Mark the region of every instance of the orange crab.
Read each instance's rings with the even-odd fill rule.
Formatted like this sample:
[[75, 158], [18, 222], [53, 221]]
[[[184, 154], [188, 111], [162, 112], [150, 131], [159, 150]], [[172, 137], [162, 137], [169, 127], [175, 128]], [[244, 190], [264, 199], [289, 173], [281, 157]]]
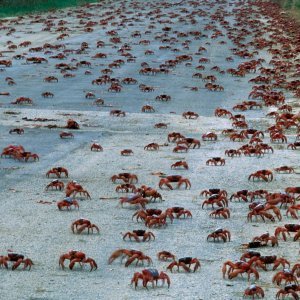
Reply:
[[173, 188], [170, 183], [177, 183], [177, 187], [180, 188], [182, 184], [185, 184], [185, 187], [186, 189], [191, 187], [191, 185], [190, 181], [186, 178], [185, 178], [180, 175], [170, 175], [172, 176], [167, 176], [159, 181], [159, 188], [162, 189], [164, 185], [165, 186], [166, 186], [171, 190], [173, 190]]
[[92, 234], [93, 232], [93, 228], [95, 228], [98, 233], [100, 232], [99, 228], [97, 225], [93, 224], [87, 219], [80, 218], [72, 223], [71, 228], [72, 232], [75, 233], [80, 234], [86, 229], [88, 229], [88, 235], [91, 229]]
[[168, 251], [160, 251], [162, 252], [158, 252], [157, 255], [158, 259], [164, 261], [166, 261], [170, 259], [175, 261], [176, 258], [175, 255]]
[[155, 281], [157, 286], [157, 280], [162, 280], [163, 284], [167, 281], [168, 287], [169, 289], [170, 285], [170, 279], [168, 275], [164, 272], [160, 272], [160, 274], [157, 269], [144, 269], [141, 274], [138, 272], [134, 273], [133, 277], [131, 281], [131, 284], [135, 283], [135, 288], [136, 288], [138, 284], [138, 280], [141, 279], [143, 282], [143, 286], [147, 289], [148, 289], [147, 286], [148, 282], [152, 282], [153, 288], [154, 286], [154, 281]]
[[227, 229], [219, 228], [207, 236], [207, 240], [212, 239], [213, 239], [214, 243], [216, 239], [218, 242], [220, 237], [223, 241], [224, 242], [230, 241], [231, 239], [231, 233]]
[[181, 267], [187, 272], [191, 272], [191, 265], [195, 265], [194, 266], [193, 272], [196, 272], [197, 269], [201, 267], [201, 265], [198, 259], [197, 258], [187, 257], [183, 257], [185, 258], [181, 258], [177, 261], [173, 261], [167, 268], [167, 270], [169, 270], [172, 272], [174, 266], [177, 266], [177, 270], [179, 271], [179, 267]]
[[258, 179], [262, 179], [267, 182], [272, 181], [273, 179], [273, 175], [272, 171], [268, 170], [258, 170], [260, 171], [256, 171], [256, 172], [249, 175], [248, 180], [251, 180], [252, 178], [253, 182], [255, 178]]
[[28, 270], [30, 270], [32, 265], [34, 265], [31, 259], [23, 257], [25, 256], [20, 254], [14, 253], [10, 253], [6, 256], [0, 256], [0, 266], [4, 266], [7, 270], [8, 268], [8, 262], [13, 262], [12, 269], [13, 270], [17, 269], [22, 263], [24, 264], [23, 269], [24, 271], [28, 266]]
[[[128, 232], [123, 235], [123, 240], [124, 240], [128, 237], [130, 240], [131, 242], [131, 238], [134, 238], [136, 242], [140, 242], [151, 241], [152, 237], [155, 241], [155, 236], [151, 231], [147, 232], [144, 230], [133, 230], [132, 232]], [[142, 240], [140, 239], [141, 237], [142, 239]]]
[[146, 256], [143, 252], [135, 250], [129, 249], [131, 250], [125, 249], [119, 249], [115, 251], [114, 251], [110, 257], [108, 261], [108, 264], [110, 264], [116, 259], [120, 257], [121, 257], [121, 263], [124, 257], [127, 257], [127, 260], [125, 264], [125, 267], [127, 267], [136, 260], [136, 266], [141, 260], [142, 262], [145, 260], [147, 261], [149, 265], [152, 263], [152, 259], [148, 256]]
[[179, 161], [175, 162], [175, 163], [171, 165], [171, 169], [175, 168], [174, 169], [182, 168], [188, 170], [189, 168], [189, 167], [186, 161]]
[[226, 165], [225, 164], [225, 159], [224, 159], [220, 157], [214, 157], [206, 161], [206, 165], [222, 166]]
[[244, 293], [243, 297], [252, 297], [253, 300], [255, 296], [256, 296], [264, 298], [264, 290], [260, 287], [254, 284], [253, 284], [245, 290]]
[[70, 260], [69, 268], [72, 270], [76, 262], [77, 262], [82, 266], [87, 263], [90, 264], [91, 269], [90, 270], [90, 271], [95, 270], [98, 268], [97, 264], [94, 259], [90, 258], [87, 258], [85, 253], [80, 251], [72, 250], [70, 250], [70, 251], [66, 253], [61, 255], [59, 259], [59, 265], [64, 271], [65, 266], [64, 265], [64, 261], [66, 260]]

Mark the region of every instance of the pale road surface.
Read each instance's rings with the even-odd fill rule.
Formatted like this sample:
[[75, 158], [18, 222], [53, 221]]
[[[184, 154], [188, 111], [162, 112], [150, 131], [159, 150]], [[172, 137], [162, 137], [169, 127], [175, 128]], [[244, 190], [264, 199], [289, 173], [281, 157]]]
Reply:
[[[225, 1], [215, 5], [205, 2], [194, 8], [184, 1], [179, 5], [166, 7], [154, 0], [151, 5], [138, 0], [138, 7], [130, 7], [131, 1], [107, 3], [99, 7], [65, 9], [40, 15], [42, 19], [52, 20], [55, 25], [50, 32], [42, 30], [45, 26], [34, 14], [19, 20], [19, 24], [2, 24], [17, 29], [10, 35], [6, 35], [9, 29], [1, 29], [0, 51], [7, 50], [7, 42], [11, 41], [17, 45], [24, 41], [32, 41], [31, 45], [25, 48], [18, 47], [14, 53], [4, 53], [0, 59], [11, 59], [14, 55], [26, 53], [26, 57], [35, 56], [47, 58], [48, 64], [26, 64], [25, 60], [12, 59], [13, 65], [0, 73], [0, 92], [9, 91], [10, 97], [0, 96], [0, 150], [10, 144], [22, 144], [26, 150], [39, 154], [39, 162], [20, 162], [7, 158], [0, 159], [0, 192], [2, 204], [0, 213], [1, 255], [5, 255], [9, 249], [32, 259], [35, 264], [30, 271], [0, 269], [1, 299], [240, 299], [249, 284], [245, 275], [231, 280], [222, 278], [221, 268], [224, 261], [237, 261], [245, 251], [240, 245], [250, 242], [252, 238], [268, 231], [272, 234], [277, 226], [300, 221], [286, 217], [282, 208], [283, 221], [264, 223], [259, 219], [247, 223], [248, 204], [244, 202], [230, 202], [231, 219], [209, 218], [210, 208], [201, 209], [203, 197], [198, 196], [203, 189], [217, 188], [226, 189], [229, 195], [239, 190], [266, 189], [271, 192], [283, 192], [286, 187], [299, 185], [299, 151], [287, 150], [287, 144], [271, 144], [275, 151], [260, 158], [243, 156], [230, 158], [224, 156], [225, 149], [236, 149], [247, 142], [232, 142], [220, 132], [232, 126], [228, 118], [214, 118], [214, 111], [218, 106], [231, 110], [235, 104], [247, 100], [251, 87], [247, 81], [259, 74], [249, 74], [241, 78], [210, 70], [214, 65], [224, 70], [236, 67], [245, 60], [233, 55], [230, 49], [235, 47], [218, 21], [212, 24], [225, 35], [214, 39], [210, 38], [214, 31], [203, 28], [211, 22], [210, 16], [218, 9], [231, 13], [238, 1]], [[150, 173], [179, 174], [190, 179], [192, 186], [190, 190], [158, 190], [163, 196], [163, 202], [151, 203], [146, 207], [164, 209], [175, 206], [181, 206], [191, 211], [194, 218], [176, 220], [165, 228], [151, 229], [156, 237], [155, 241], [139, 243], [122, 240], [122, 233], [136, 229], [146, 229], [144, 225], [130, 219], [136, 209], [118, 206], [119, 195], [109, 177], [122, 172], [138, 174], [139, 182], [158, 189], [159, 177]], [[153, 268], [167, 272], [171, 280], [171, 287], [142, 288], [140, 283], [136, 291], [130, 284], [133, 273], [143, 270], [143, 265], [125, 267], [117, 260], [108, 266], [107, 261], [112, 252], [119, 248], [140, 250], [153, 259]], [[109, 85], [92, 85], [91, 81], [102, 75], [100, 71], [115, 59], [127, 59], [117, 51], [122, 44], [112, 45], [108, 30], [116, 30], [123, 43], [131, 45], [130, 53], [137, 58], [135, 63], [126, 63], [113, 71], [112, 78], [134, 77], [140, 84], [153, 85], [155, 92], [142, 93], [136, 85], [124, 85], [120, 93], [107, 92]], [[45, 175], [48, 170], [57, 165], [69, 169], [69, 180], [63, 177], [62, 181], [76, 180], [88, 190], [93, 199], [79, 201], [80, 210], [58, 211], [55, 201], [63, 199], [64, 192], [43, 190], [50, 181]], [[174, 144], [166, 142], [168, 132], [179, 132], [186, 136], [201, 139], [201, 135], [210, 131], [217, 133], [218, 142], [201, 142], [201, 149], [192, 149], [185, 153], [172, 153]], [[165, 271], [169, 263], [158, 261], [156, 254], [161, 250], [171, 251], [178, 258], [190, 256], [200, 259], [201, 269], [194, 273]], [[98, 263], [98, 271], [89, 272], [89, 267], [61, 270], [58, 265], [59, 256], [71, 249], [81, 250]], [[154, 67], [183, 54], [193, 55], [191, 65], [179, 64], [167, 74], [148, 76], [138, 74], [143, 61]], [[262, 255], [276, 255], [287, 259], [293, 264], [299, 261], [299, 243], [289, 238], [287, 242], [280, 240], [278, 247], [266, 247], [258, 249]], [[48, 58], [64, 50], [59, 49], [47, 54], [40, 52], [29, 52], [29, 48], [52, 44], [65, 44], [66, 49], [79, 49], [82, 42], [87, 42], [89, 47], [84, 54], [71, 53], [63, 60]], [[296, 167], [296, 174], [276, 174], [273, 182], [249, 182], [247, 176], [260, 169], [272, 169], [285, 165]], [[250, 128], [264, 130], [274, 124], [274, 119], [264, 117], [271, 109], [265, 107], [261, 110], [243, 111]], [[72, 234], [70, 224], [79, 217], [87, 218], [100, 227], [100, 235]], [[270, 281], [276, 272], [259, 270], [260, 278], [256, 283], [265, 289], [265, 299], [274, 299], [278, 288]], [[73, 132], [74, 139], [59, 139], [60, 129], [43, 128], [48, 124], [64, 126], [69, 117], [80, 123], [81, 129]], [[196, 72], [217, 76], [217, 83], [224, 87], [224, 92], [210, 92], [204, 88], [205, 81], [191, 77]], [[233, 241], [226, 243], [206, 242], [206, 236], [220, 226], [231, 231]], [[55, 65], [62, 62], [73, 65], [84, 60], [92, 62], [91, 68], [80, 67], [76, 70], [67, 72], [77, 76], [65, 79]], [[65, 20], [69, 36], [61, 41], [55, 40], [60, 33], [55, 31], [59, 20]], [[222, 167], [206, 166], [205, 162], [212, 157], [224, 157], [227, 163]], [[197, 9], [206, 12], [193, 15], [197, 23], [179, 22], [179, 18]], [[170, 165], [178, 160], [187, 160], [190, 170], [171, 170]], [[33, 98], [33, 105], [13, 105], [9, 103], [21, 96]], [[84, 99], [87, 91], [94, 92], [97, 98], [105, 99], [105, 106], [92, 105], [95, 99]], [[167, 26], [173, 27], [167, 38], [177, 38], [172, 42], [162, 43], [158, 36], [166, 33], [161, 29]], [[180, 115], [187, 110], [196, 112], [201, 116], [196, 120], [186, 120]], [[108, 112], [112, 109], [124, 110], [127, 114], [125, 118], [110, 117]], [[91, 141], [97, 141], [105, 148], [103, 152], [90, 152]], [[144, 151], [144, 146], [152, 142], [162, 145], [158, 151]], [[93, 32], [84, 33], [84, 24], [89, 21], [97, 21]], [[203, 71], [195, 70], [201, 57], [210, 58]], [[7, 132], [14, 127], [24, 127], [25, 135], [11, 135]], [[171, 95], [171, 102], [155, 102], [155, 97], [161, 94]], [[141, 113], [141, 106], [149, 104], [155, 108], [155, 113]], [[255, 58], [263, 58], [268, 62], [272, 56], [262, 49]], [[109, 17], [113, 8], [113, 18], [106, 27], [99, 25], [99, 21]], [[44, 83], [43, 78], [50, 75], [58, 77], [58, 83]], [[133, 149], [134, 156], [124, 157], [119, 154], [122, 149]], [[295, 141], [295, 129], [287, 131], [288, 144]], [[196, 39], [188, 33], [196, 30], [208, 36]], [[52, 119], [56, 121], [25, 121], [25, 117]], [[153, 125], [160, 122], [168, 123], [168, 129], [156, 129]], [[90, 59], [98, 52], [108, 54], [105, 59]], [[287, 101], [297, 110], [295, 99], [286, 93]], [[41, 93], [47, 91], [54, 93], [54, 98], [42, 98]], [[233, 13], [225, 17], [232, 27], [235, 22]], [[8, 87], [5, 77], [12, 77], [16, 84]], [[132, 19], [122, 26], [120, 14]], [[102, 40], [106, 47], [96, 49], [96, 42]], [[172, 20], [172, 24], [157, 21], [154, 16], [159, 14], [161, 21]], [[208, 50], [197, 56], [198, 47], [204, 47]], [[150, 45], [140, 45], [139, 40], [150, 40]], [[182, 42], [190, 40], [189, 49], [184, 49]], [[94, 14], [90, 18], [79, 16], [84, 12]], [[131, 37], [135, 31], [140, 31], [143, 37]], [[154, 55], [144, 56], [146, 50], [154, 50]], [[225, 61], [227, 56], [233, 56], [234, 62]], [[53, 204], [39, 204], [39, 200], [48, 201]], [[189, 90], [194, 86], [200, 88], [197, 92]], [[167, 46], [171, 49], [160, 50], [159, 46]], [[85, 70], [90, 70], [92, 75], [84, 75]], [[177, 32], [187, 33], [178, 38]], [[264, 142], [270, 143], [267, 133]]]

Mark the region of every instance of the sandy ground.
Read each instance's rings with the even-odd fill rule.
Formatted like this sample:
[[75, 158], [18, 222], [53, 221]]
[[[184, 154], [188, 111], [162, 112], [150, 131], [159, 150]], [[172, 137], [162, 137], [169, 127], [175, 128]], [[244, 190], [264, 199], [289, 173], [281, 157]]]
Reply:
[[[243, 189], [266, 189], [273, 192], [282, 192], [286, 186], [299, 186], [299, 151], [286, 150], [286, 145], [273, 145], [275, 152], [259, 158], [227, 158], [225, 167], [213, 167], [204, 165], [207, 159], [218, 156], [224, 157], [225, 149], [237, 148], [244, 143], [234, 143], [221, 134], [221, 130], [232, 127], [229, 119], [212, 117], [215, 107], [231, 108], [236, 102], [246, 99], [251, 89], [247, 81], [254, 75], [239, 79], [226, 75], [218, 75], [219, 83], [225, 87], [224, 93], [211, 93], [204, 89], [202, 80], [191, 78], [198, 59], [196, 55], [191, 67], [180, 65], [168, 75], [148, 76], [137, 75], [141, 62], [146, 61], [154, 67], [177, 55], [195, 53], [199, 46], [205, 46], [209, 50], [202, 55], [211, 59], [203, 73], [211, 74], [210, 67], [219, 64], [223, 70], [238, 65], [242, 60], [235, 58], [234, 63], [225, 62], [225, 57], [231, 55], [232, 43], [224, 36], [227, 45], [220, 47], [217, 40], [204, 39], [200, 41], [193, 40], [187, 53], [183, 49], [178, 53], [159, 51], [160, 43], [153, 39], [165, 24], [157, 24], [157, 28], [145, 38], [154, 42], [145, 47], [138, 44], [139, 38], [132, 38], [131, 33], [136, 30], [145, 31], [150, 19], [139, 17], [145, 21], [126, 28], [96, 26], [94, 32], [87, 34], [78, 27], [78, 19], [65, 15], [73, 10], [57, 11], [57, 18], [67, 20], [71, 29], [70, 36], [62, 42], [70, 48], [78, 49], [84, 40], [92, 46], [86, 55], [69, 55], [66, 61], [50, 59], [47, 65], [28, 65], [23, 61], [13, 60], [13, 67], [7, 68], [1, 74], [1, 90], [10, 92], [11, 96], [1, 98], [0, 119], [0, 149], [10, 144], [22, 144], [26, 150], [40, 154], [40, 161], [24, 163], [2, 158], [0, 162], [0, 182], [2, 205], [0, 222], [1, 244], [1, 254], [6, 254], [9, 249], [31, 258], [35, 264], [30, 272], [21, 270], [11, 271], [1, 270], [0, 288], [2, 297], [8, 299], [159, 299], [241, 299], [244, 290], [248, 285], [246, 278], [238, 278], [231, 281], [222, 279], [221, 269], [222, 263], [227, 260], [237, 260], [244, 252], [240, 245], [248, 242], [255, 236], [268, 231], [273, 234], [275, 227], [288, 223], [300, 223], [286, 217], [283, 209], [283, 221], [274, 223], [247, 222], [248, 205], [244, 203], [229, 203], [232, 216], [229, 220], [209, 218], [210, 209], [200, 209], [203, 199], [198, 192], [208, 188], [223, 188], [230, 194]], [[113, 175], [122, 172], [130, 172], [138, 175], [139, 183], [158, 188], [159, 177], [150, 173], [179, 174], [190, 179], [193, 187], [189, 190], [161, 190], [164, 202], [149, 204], [149, 208], [164, 209], [175, 206], [182, 206], [192, 211], [193, 219], [177, 220], [163, 229], [152, 229], [157, 240], [139, 244], [122, 240], [122, 233], [136, 229], [143, 229], [144, 225], [130, 220], [135, 209], [119, 206], [115, 185], [108, 179]], [[168, 263], [157, 261], [156, 252], [168, 250], [180, 257], [190, 256], [199, 258], [202, 268], [195, 273], [169, 273], [172, 283], [170, 289], [163, 287], [134, 290], [130, 285], [130, 280], [134, 272], [143, 270], [143, 266], [131, 266], [126, 268], [117, 261], [108, 266], [107, 260], [111, 253], [118, 248], [136, 249], [143, 251], [153, 259], [153, 267], [165, 271]], [[122, 58], [110, 44], [104, 48], [95, 48], [96, 40], [109, 40], [104, 31], [119, 28], [122, 40], [134, 46], [131, 53], [137, 57], [135, 64], [126, 63], [121, 69], [113, 69], [116, 78], [134, 77], [141, 83], [155, 86], [155, 92], [147, 94], [140, 92], [137, 86], [124, 86], [124, 90], [118, 94], [109, 93], [106, 86], [91, 85], [91, 81], [100, 75], [100, 71], [115, 59]], [[64, 192], [43, 191], [49, 181], [44, 174], [50, 169], [57, 166], [67, 167], [70, 177], [62, 181], [77, 180], [90, 192], [92, 199], [80, 201], [80, 210], [59, 212], [55, 202], [64, 198]], [[31, 24], [32, 16], [23, 19], [24, 24], [15, 25], [16, 31], [12, 36], [2, 37], [1, 50], [6, 49], [5, 42], [10, 39], [17, 44], [25, 40], [32, 40], [32, 47], [56, 42], [57, 32], [41, 32], [42, 24]], [[174, 131], [199, 139], [204, 132], [213, 131], [218, 134], [218, 142], [201, 142], [201, 148], [177, 155], [172, 152], [174, 145], [167, 142], [167, 134]], [[99, 270], [89, 273], [88, 268], [62, 271], [58, 266], [58, 257], [70, 249], [81, 250], [98, 262]], [[72, 58], [92, 61], [91, 76], [84, 75], [85, 68], [78, 69], [74, 78], [64, 79], [54, 65], [60, 62], [71, 62]], [[287, 164], [296, 168], [296, 174], [275, 174], [274, 182], [247, 182], [248, 175], [259, 169], [271, 169]], [[300, 259], [298, 255], [299, 243], [280, 241], [277, 248], [267, 247], [259, 250], [262, 254], [282, 256], [294, 263]], [[70, 229], [71, 223], [80, 217], [88, 218], [100, 227], [100, 235], [73, 235]], [[74, 132], [75, 138], [63, 140], [59, 138], [60, 129], [51, 129], [40, 127], [49, 124], [64, 125], [70, 116], [80, 123], [81, 129]], [[251, 128], [263, 130], [275, 122], [264, 117], [268, 109], [244, 112]], [[93, 91], [109, 105], [127, 112], [126, 118], [116, 118], [109, 116], [110, 107], [97, 107], [83, 97], [87, 91]], [[218, 227], [228, 228], [232, 234], [232, 243], [206, 243], [206, 236]], [[273, 299], [277, 289], [270, 281], [275, 272], [260, 271], [261, 278], [257, 283], [265, 289], [267, 299]], [[19, 96], [32, 97], [33, 106], [17, 107], [9, 103]], [[171, 170], [170, 165], [176, 161], [185, 159], [189, 164], [190, 170]], [[201, 116], [196, 120], [184, 120], [180, 114], [187, 110], [197, 111]], [[157, 152], [144, 151], [144, 146], [154, 141], [163, 146]], [[171, 103], [162, 103], [154, 100], [156, 96], [164, 93], [172, 96]], [[157, 112], [150, 114], [140, 113], [141, 107], [147, 103], [153, 105]], [[193, 29], [193, 25], [174, 23], [172, 28], [185, 32]], [[25, 128], [25, 134], [20, 136], [8, 134], [8, 130], [17, 126]], [[98, 141], [104, 148], [103, 152], [90, 152], [91, 141]], [[59, 83], [44, 83], [42, 79], [50, 74], [58, 77]], [[24, 117], [56, 119], [56, 121], [38, 122], [25, 121]], [[89, 59], [97, 52], [108, 53], [108, 59], [98, 60]], [[134, 150], [134, 157], [121, 157], [120, 151], [127, 148]], [[52, 91], [56, 96], [52, 99], [44, 99], [39, 95], [45, 91]], [[18, 85], [6, 86], [4, 79], [8, 76], [12, 76]], [[153, 125], [159, 122], [169, 123], [168, 129], [155, 129]], [[93, 13], [100, 15], [110, 10], [108, 4]], [[294, 142], [295, 130], [287, 131], [288, 142]], [[155, 50], [156, 56], [142, 56], [146, 49]], [[190, 91], [183, 86], [200, 86], [198, 93]], [[208, 23], [208, 18], [199, 18], [199, 29]], [[29, 50], [18, 48], [15, 53], [6, 53], [7, 57]], [[259, 57], [270, 58], [266, 52], [261, 51]], [[41, 200], [53, 202], [48, 205], [36, 203]], [[287, 95], [289, 103], [296, 102]], [[44, 56], [42, 53], [29, 55]], [[180, 43], [188, 38], [180, 38]], [[146, 7], [143, 13], [151, 9]], [[174, 47], [181, 47], [178, 42]], [[168, 114], [172, 111], [178, 114]], [[99, 198], [113, 198], [105, 200]]]

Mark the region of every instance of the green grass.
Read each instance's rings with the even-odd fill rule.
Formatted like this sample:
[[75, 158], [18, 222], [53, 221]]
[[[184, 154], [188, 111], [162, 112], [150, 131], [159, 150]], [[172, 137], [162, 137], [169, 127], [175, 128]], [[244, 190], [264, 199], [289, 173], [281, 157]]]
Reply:
[[286, 11], [293, 17], [297, 20], [300, 21], [300, 0], [273, 0], [273, 2], [275, 2], [279, 4], [282, 8], [283, 9]]
[[22, 15], [37, 12], [49, 11], [49, 10], [65, 8], [65, 7], [78, 6], [94, 2], [100, 2], [96, 0], [92, 1], [86, 0], [0, 0], [0, 18]]
[[[55, 9], [59, 9], [74, 6], [78, 6], [94, 2], [99, 2], [102, 0], [0, 0], [0, 18], [22, 15], [37, 12], [49, 11]], [[287, 11], [293, 16], [300, 21], [300, 0], [272, 0], [279, 4], [283, 9]]]

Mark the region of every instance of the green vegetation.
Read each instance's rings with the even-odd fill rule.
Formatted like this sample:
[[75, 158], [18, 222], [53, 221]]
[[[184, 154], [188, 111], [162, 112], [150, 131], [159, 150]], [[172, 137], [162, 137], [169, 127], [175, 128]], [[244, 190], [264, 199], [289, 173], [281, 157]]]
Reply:
[[283, 8], [289, 10], [291, 10], [300, 9], [300, 0], [285, 0], [287, 1], [282, 1], [284, 2], [283, 4]]
[[72, 6], [78, 6], [83, 5], [88, 3], [97, 2], [97, 0], [92, 1], [86, 0], [0, 0], [0, 18], [19, 15], [29, 14], [34, 12], [38, 12], [47, 11], [54, 9], [59, 9]]
[[300, 0], [272, 0], [277, 3], [285, 10], [291, 15], [298, 20], [300, 20]]

